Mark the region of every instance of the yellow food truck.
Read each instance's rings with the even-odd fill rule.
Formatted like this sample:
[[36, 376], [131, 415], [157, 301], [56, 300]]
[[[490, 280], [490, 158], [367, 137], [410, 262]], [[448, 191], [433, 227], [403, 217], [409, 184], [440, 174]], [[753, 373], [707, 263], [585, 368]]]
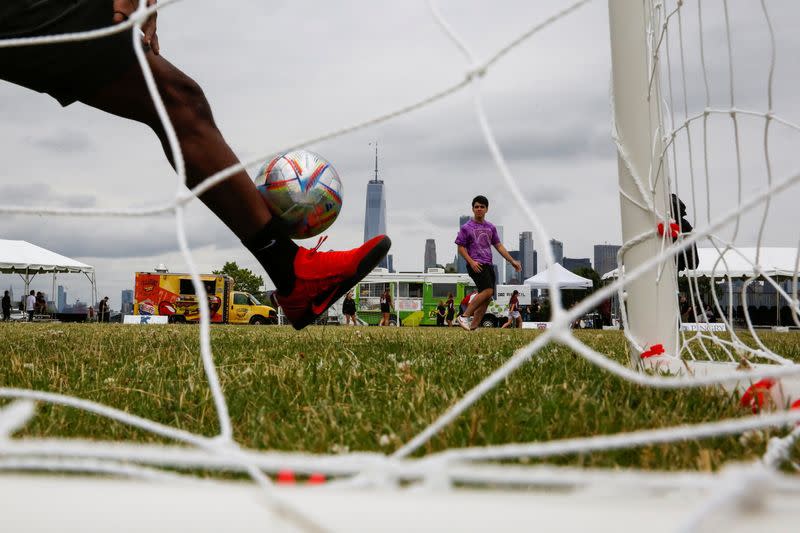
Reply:
[[[200, 308], [190, 274], [154, 272], [135, 272], [134, 315], [154, 315], [169, 316], [169, 323], [179, 323], [198, 322], [200, 318]], [[208, 297], [211, 323], [250, 324], [278, 324], [277, 313], [272, 307], [261, 304], [255, 297], [248, 293], [234, 290], [234, 280], [228, 276], [211, 274], [200, 276]]]

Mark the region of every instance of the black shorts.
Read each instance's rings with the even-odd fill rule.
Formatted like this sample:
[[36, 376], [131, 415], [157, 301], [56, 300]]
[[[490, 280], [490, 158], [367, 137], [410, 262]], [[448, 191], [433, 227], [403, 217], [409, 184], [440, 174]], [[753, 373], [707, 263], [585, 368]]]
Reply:
[[[131, 29], [99, 39], [54, 44], [0, 48], [0, 79], [8, 81], [52, 96], [64, 106], [93, 93], [119, 76], [135, 62]], [[65, 6], [63, 1], [47, 0], [39, 2], [29, 30], [20, 32], [18, 22], [0, 20], [0, 37], [27, 37], [77, 32], [107, 27], [113, 24], [113, 0], [77, 0]], [[0, 0], [6, 2], [17, 0]]]
[[381, 303], [380, 306], [380, 311], [383, 313], [389, 313], [390, 311], [390, 305], [386, 303]]
[[481, 264], [481, 272], [474, 272], [468, 263], [467, 270], [469, 275], [475, 283], [477, 290], [481, 292], [486, 289], [490, 289], [494, 290], [496, 284], [494, 268], [494, 265], [490, 264]]

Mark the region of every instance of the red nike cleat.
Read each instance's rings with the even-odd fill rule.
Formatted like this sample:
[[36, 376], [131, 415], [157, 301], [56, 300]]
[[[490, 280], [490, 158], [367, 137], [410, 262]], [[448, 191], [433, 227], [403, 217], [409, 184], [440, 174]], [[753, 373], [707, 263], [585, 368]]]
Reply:
[[294, 260], [295, 282], [293, 290], [287, 295], [280, 294], [276, 291], [272, 295], [273, 304], [280, 306], [289, 321], [295, 329], [299, 330], [312, 323], [336, 301], [344, 295], [363, 278], [373, 270], [389, 251], [392, 242], [388, 236], [377, 236], [353, 250], [321, 252], [317, 250], [325, 239], [321, 239], [315, 248], [308, 249], [300, 247]]

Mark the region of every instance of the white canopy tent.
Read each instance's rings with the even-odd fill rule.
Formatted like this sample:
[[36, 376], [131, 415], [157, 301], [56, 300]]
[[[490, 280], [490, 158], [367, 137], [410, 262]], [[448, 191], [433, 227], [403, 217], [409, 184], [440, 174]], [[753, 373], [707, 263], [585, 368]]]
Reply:
[[[798, 268], [798, 249], [789, 247], [736, 247], [728, 250], [712, 248], [698, 248], [698, 266], [694, 270], [681, 272], [680, 275], [689, 275], [695, 277], [709, 277], [713, 275], [718, 278], [729, 276], [733, 278], [753, 275], [755, 271], [756, 255], [758, 251], [758, 263], [763, 274], [773, 277], [779, 276], [792, 277]], [[616, 278], [619, 270], [615, 269], [601, 276], [603, 280]]]
[[561, 289], [580, 289], [591, 288], [593, 284], [592, 280], [577, 275], [564, 268], [561, 264], [555, 263], [550, 268], [535, 275], [525, 280], [524, 284], [536, 289], [550, 289], [550, 280], [553, 279], [557, 287]]
[[56, 273], [82, 273], [89, 279], [92, 289], [92, 302], [96, 301], [96, 284], [94, 267], [45, 249], [25, 241], [17, 240], [6, 240], [0, 239], [0, 273], [9, 274], [18, 274], [23, 280], [25, 284], [25, 294], [28, 293], [31, 280], [38, 274], [53, 274], [53, 290], [52, 295], [55, 299]]

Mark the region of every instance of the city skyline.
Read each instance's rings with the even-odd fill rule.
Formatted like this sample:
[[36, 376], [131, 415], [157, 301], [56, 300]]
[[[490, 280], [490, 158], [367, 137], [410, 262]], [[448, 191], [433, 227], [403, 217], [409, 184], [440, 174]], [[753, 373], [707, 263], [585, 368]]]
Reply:
[[[366, 197], [366, 203], [364, 217], [364, 243], [376, 236], [386, 234], [386, 198], [384, 185], [384, 181], [378, 177], [378, 143], [375, 141], [375, 158], [374, 179], [370, 180], [367, 186]], [[388, 268], [388, 260], [385, 256], [378, 265], [377, 267]]]

